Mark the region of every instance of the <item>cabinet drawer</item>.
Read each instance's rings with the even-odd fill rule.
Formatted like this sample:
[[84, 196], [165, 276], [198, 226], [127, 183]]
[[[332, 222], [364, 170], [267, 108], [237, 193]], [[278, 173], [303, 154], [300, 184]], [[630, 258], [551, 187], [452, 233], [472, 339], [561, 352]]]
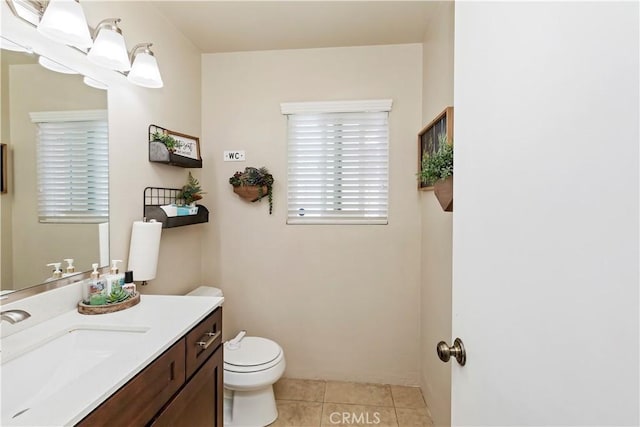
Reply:
[[222, 343], [222, 309], [220, 306], [186, 335], [186, 378], [191, 377], [196, 371]]
[[145, 426], [185, 382], [185, 339], [183, 338], [164, 353], [80, 422], [77, 426]]

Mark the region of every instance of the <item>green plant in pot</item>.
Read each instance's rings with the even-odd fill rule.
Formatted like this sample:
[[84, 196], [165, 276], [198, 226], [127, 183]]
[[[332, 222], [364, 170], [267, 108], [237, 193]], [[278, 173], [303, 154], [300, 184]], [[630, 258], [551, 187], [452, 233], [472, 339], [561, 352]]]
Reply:
[[417, 177], [423, 182], [429, 185], [433, 185], [435, 194], [444, 211], [453, 211], [453, 145], [447, 143], [446, 136], [441, 135], [439, 147], [438, 151], [430, 155], [424, 153], [422, 161], [421, 170]]
[[154, 132], [152, 135], [153, 140], [160, 142], [166, 146], [169, 152], [173, 153], [176, 149], [181, 147], [182, 143], [171, 136], [167, 134], [159, 132]]
[[185, 205], [190, 205], [196, 201], [202, 199], [202, 195], [207, 193], [202, 191], [202, 189], [198, 180], [192, 176], [191, 172], [189, 172], [187, 184], [182, 187], [180, 191], [177, 195], [177, 198], [184, 200]]
[[272, 214], [273, 196], [273, 188], [274, 178], [265, 167], [258, 168], [252, 167], [246, 167], [244, 172], [236, 171], [233, 176], [229, 178], [229, 182], [233, 187], [234, 192], [244, 199], [254, 202], [262, 199], [263, 197], [268, 196], [269, 208], [269, 214]]

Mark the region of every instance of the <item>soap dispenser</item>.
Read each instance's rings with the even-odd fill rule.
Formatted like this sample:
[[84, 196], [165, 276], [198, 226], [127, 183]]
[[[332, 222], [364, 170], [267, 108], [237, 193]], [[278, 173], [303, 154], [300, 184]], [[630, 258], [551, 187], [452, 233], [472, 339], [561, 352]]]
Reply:
[[105, 282], [100, 276], [99, 272], [97, 271], [98, 263], [93, 263], [92, 265], [93, 271], [90, 276], [88, 288], [88, 299], [90, 305], [104, 305], [106, 301]]
[[74, 263], [74, 259], [68, 258], [70, 259], [64, 259], [65, 262], [67, 262], [67, 264], [65, 276], [68, 275], [75, 274], [75, 268], [73, 264]]
[[112, 260], [112, 265], [110, 269], [109, 275], [107, 277], [107, 294], [110, 294], [115, 291], [116, 292], [121, 289], [124, 284], [124, 274], [120, 273], [117, 264], [122, 262], [122, 260]]
[[63, 274], [62, 270], [60, 268], [62, 263], [58, 262], [56, 263], [50, 263], [46, 265], [49, 266], [53, 266], [54, 268], [51, 278], [53, 280], [62, 278]]

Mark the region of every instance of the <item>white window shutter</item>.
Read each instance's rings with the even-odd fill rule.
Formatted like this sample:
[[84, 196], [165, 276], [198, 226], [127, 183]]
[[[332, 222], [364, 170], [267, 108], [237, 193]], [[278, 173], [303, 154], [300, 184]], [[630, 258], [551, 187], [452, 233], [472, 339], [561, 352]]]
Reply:
[[[311, 105], [321, 103], [295, 103], [297, 107], [303, 106], [303, 112], [288, 115], [288, 224], [387, 224], [388, 210], [388, 118], [389, 100], [387, 111], [367, 111], [353, 112], [354, 107], [347, 112], [306, 112], [314, 109]], [[283, 103], [283, 112], [287, 111]]]
[[38, 126], [38, 158], [37, 162], [38, 178], [38, 203], [39, 221], [47, 223], [103, 223], [108, 217], [108, 128], [105, 110], [92, 111], [44, 112], [31, 113], [31, 118]]

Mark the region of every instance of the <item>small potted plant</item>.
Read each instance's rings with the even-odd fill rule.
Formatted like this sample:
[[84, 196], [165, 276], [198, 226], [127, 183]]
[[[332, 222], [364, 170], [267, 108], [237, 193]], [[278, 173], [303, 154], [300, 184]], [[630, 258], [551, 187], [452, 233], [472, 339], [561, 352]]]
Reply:
[[429, 185], [433, 185], [435, 194], [444, 211], [450, 212], [453, 211], [453, 145], [446, 142], [446, 138], [440, 138], [440, 145], [438, 151], [432, 155], [424, 154], [419, 179], [423, 182]]
[[181, 190], [176, 197], [183, 200], [185, 205], [195, 206], [195, 201], [202, 199], [202, 195], [207, 193], [202, 191], [202, 189], [198, 180], [192, 176], [191, 172], [189, 172], [187, 184], [183, 186]]
[[269, 214], [272, 214], [272, 198], [274, 178], [265, 167], [258, 168], [250, 167], [246, 167], [244, 172], [237, 171], [228, 181], [233, 187], [233, 191], [244, 199], [253, 202], [260, 200], [264, 197], [268, 195], [269, 209]]
[[175, 152], [176, 149], [181, 147], [182, 143], [171, 136], [160, 132], [154, 132], [152, 135], [153, 140], [160, 142], [165, 145], [168, 151], [172, 153]]

